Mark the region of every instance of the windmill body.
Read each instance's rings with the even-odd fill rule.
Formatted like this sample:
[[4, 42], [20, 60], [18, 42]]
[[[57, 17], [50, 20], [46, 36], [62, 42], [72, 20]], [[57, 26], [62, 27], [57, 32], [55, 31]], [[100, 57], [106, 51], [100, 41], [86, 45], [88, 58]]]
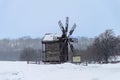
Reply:
[[42, 40], [42, 50], [43, 52], [42, 59], [44, 62], [57, 63], [67, 62], [68, 60], [68, 47], [69, 45], [71, 50], [73, 53], [73, 44], [72, 46], [71, 42], [75, 42], [70, 37], [72, 34], [76, 26], [76, 25], [75, 23], [69, 32], [68, 34], [68, 16], [66, 19], [66, 24], [64, 28], [63, 25], [61, 21], [58, 22], [60, 28], [62, 32], [62, 34], [56, 34], [58, 33], [52, 34], [54, 33], [49, 33], [45, 34], [45, 35]]

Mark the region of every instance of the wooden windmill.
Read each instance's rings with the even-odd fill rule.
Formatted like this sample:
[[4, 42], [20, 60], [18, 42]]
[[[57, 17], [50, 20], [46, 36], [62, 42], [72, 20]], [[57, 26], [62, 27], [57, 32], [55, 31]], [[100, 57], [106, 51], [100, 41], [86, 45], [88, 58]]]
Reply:
[[59, 35], [55, 33], [56, 34], [48, 33], [44, 35], [46, 36], [44, 36], [42, 41], [43, 47], [43, 61], [46, 62], [57, 62], [55, 63], [67, 62], [68, 60], [68, 47], [70, 46], [71, 51], [73, 52], [74, 50], [73, 45], [70, 43], [75, 41], [73, 40], [75, 39], [69, 37], [73, 34], [73, 33], [76, 27], [76, 25], [75, 23], [69, 32], [68, 31], [68, 27], [69, 19], [70, 18], [66, 17], [66, 23], [65, 28], [60, 20], [58, 23], [60, 28], [62, 32], [62, 35]]

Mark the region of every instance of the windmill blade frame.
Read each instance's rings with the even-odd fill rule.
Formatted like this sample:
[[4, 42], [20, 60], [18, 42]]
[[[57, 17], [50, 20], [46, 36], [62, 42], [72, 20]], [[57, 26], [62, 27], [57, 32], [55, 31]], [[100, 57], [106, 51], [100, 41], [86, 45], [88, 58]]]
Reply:
[[68, 42], [70, 47], [71, 51], [74, 52], [74, 48], [72, 44], [69, 43], [71, 42]]
[[76, 38], [69, 38], [70, 43], [71, 42], [78, 43], [78, 39]]
[[58, 24], [62, 32], [65, 33], [65, 30], [61, 21], [59, 21]]
[[66, 23], [65, 30], [67, 34], [68, 30], [68, 29], [69, 17], [66, 17]]
[[[68, 49], [72, 49], [71, 50], [71, 52], [74, 52], [74, 47], [72, 43], [70, 43], [75, 41], [71, 38], [70, 37], [73, 33], [76, 27], [76, 26], [75, 22], [74, 24], [69, 32], [68, 31], [69, 21], [69, 17], [66, 17], [66, 22], [64, 27], [61, 21], [58, 22], [59, 26], [62, 31], [63, 34], [62, 34], [61, 38], [59, 38], [61, 46], [60, 47], [60, 51], [61, 57], [60, 57], [63, 62], [66, 61], [68, 61]], [[68, 33], [68, 34], [67, 35], [67, 33]], [[70, 48], [68, 48], [68, 47], [69, 47]]]
[[70, 37], [73, 33], [76, 27], [76, 24], [74, 24], [69, 33], [68, 37]]

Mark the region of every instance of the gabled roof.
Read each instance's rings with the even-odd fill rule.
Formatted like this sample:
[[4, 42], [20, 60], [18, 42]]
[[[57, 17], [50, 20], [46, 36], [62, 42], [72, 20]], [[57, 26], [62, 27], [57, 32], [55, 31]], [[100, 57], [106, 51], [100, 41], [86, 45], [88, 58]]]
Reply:
[[46, 33], [42, 40], [42, 42], [47, 42], [58, 41], [59, 40], [58, 37], [61, 37], [61, 34], [53, 33]]

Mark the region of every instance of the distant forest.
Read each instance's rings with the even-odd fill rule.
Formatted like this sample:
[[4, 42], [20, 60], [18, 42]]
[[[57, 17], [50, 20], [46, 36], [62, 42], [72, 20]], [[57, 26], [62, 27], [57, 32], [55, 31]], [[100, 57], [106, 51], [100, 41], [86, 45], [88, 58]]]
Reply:
[[[22, 37], [17, 39], [1, 39], [0, 42], [0, 60], [16, 61], [22, 60], [21, 59], [22, 51], [27, 48], [33, 48], [35, 50], [42, 50], [42, 44], [41, 42], [42, 38], [36, 38], [34, 39], [28, 36], [24, 36], [26, 37]], [[78, 39], [78, 43], [73, 43], [76, 50], [77, 49], [83, 50], [87, 49], [87, 47], [93, 43], [93, 39], [92, 38], [82, 37], [77, 37]]]
[[1, 39], [0, 42], [0, 60], [16, 61], [17, 61], [21, 60], [20, 59], [21, 54], [23, 49], [29, 47], [33, 48], [34, 49], [41, 49], [42, 48], [41, 43], [41, 39], [40, 38], [32, 39], [31, 37], [27, 36], [23, 37], [22, 37], [18, 39]]
[[[116, 55], [120, 55], [120, 38], [119, 34], [117, 37], [114, 33], [113, 30], [109, 29], [105, 31], [99, 35], [93, 38], [83, 37], [79, 37], [79, 36], [75, 38], [78, 38], [78, 43], [72, 43], [74, 46], [74, 52], [69, 51], [69, 56], [80, 55], [82, 59], [83, 62], [87, 61], [88, 62], [92, 61], [96, 61], [100, 63], [103, 62], [108, 62], [108, 60], [112, 57], [114, 57], [114, 59]], [[22, 61], [26, 60], [25, 50], [26, 52], [28, 49], [32, 52], [35, 52], [36, 50], [37, 55], [34, 55], [34, 58], [37, 59], [41, 56], [42, 50], [42, 44], [41, 42], [42, 38], [34, 38], [34, 39], [28, 36], [24, 36], [26, 37], [22, 37], [17, 39], [1, 39], [0, 42], [0, 60], [7, 61]], [[71, 61], [71, 57], [69, 57], [69, 61]]]

